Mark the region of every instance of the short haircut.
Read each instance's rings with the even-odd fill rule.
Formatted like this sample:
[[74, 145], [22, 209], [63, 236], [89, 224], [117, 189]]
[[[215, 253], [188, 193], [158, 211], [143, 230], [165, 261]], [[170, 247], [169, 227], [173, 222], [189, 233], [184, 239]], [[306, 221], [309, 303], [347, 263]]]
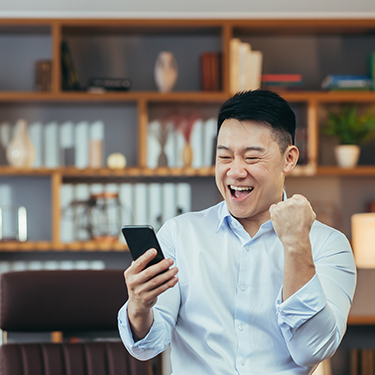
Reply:
[[252, 120], [272, 127], [272, 132], [276, 141], [279, 145], [282, 154], [290, 144], [294, 144], [296, 125], [296, 120], [295, 115], [287, 102], [277, 94], [268, 90], [253, 90], [249, 91], [239, 92], [222, 104], [218, 116], [217, 131], [218, 133], [223, 122], [228, 119], [235, 119], [239, 121]]

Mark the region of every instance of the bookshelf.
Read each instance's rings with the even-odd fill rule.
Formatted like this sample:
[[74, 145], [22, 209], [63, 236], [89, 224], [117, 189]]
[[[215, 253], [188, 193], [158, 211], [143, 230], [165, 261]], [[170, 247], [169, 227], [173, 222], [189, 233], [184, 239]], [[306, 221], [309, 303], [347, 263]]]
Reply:
[[[6, 47], [13, 46], [3, 64], [3, 71], [0, 75], [0, 121], [14, 121], [21, 114], [26, 120], [65, 121], [65, 113], [72, 113], [73, 122], [81, 121], [87, 113], [106, 111], [106, 123], [117, 122], [122, 118], [128, 119], [125, 125], [110, 125], [114, 134], [122, 128], [122, 141], [129, 134], [122, 152], [127, 152], [128, 166], [123, 170], [112, 170], [108, 168], [42, 167], [29, 169], [0, 166], [0, 179], [21, 177], [31, 179], [41, 177], [50, 181], [51, 201], [45, 203], [51, 206], [51, 232], [48, 239], [42, 238], [21, 244], [1, 244], [4, 251], [122, 251], [127, 249], [121, 243], [100, 244], [90, 241], [62, 243], [60, 230], [61, 220], [60, 194], [61, 186], [66, 183], [139, 181], [189, 181], [211, 191], [207, 194], [218, 200], [218, 195], [211, 186], [214, 174], [214, 167], [191, 168], [163, 167], [152, 169], [147, 167], [147, 127], [154, 114], [180, 107], [209, 107], [211, 112], [229, 97], [230, 78], [230, 41], [234, 37], [247, 41], [264, 52], [264, 73], [290, 73], [302, 71], [307, 77], [306, 90], [279, 92], [283, 97], [300, 111], [300, 120], [307, 133], [307, 161], [295, 169], [290, 178], [344, 177], [348, 178], [375, 177], [375, 165], [362, 165], [352, 169], [341, 169], [333, 165], [320, 165], [321, 144], [320, 139], [321, 114], [326, 105], [344, 103], [375, 104], [375, 92], [325, 92], [318, 89], [326, 71], [351, 49], [362, 57], [370, 51], [375, 40], [375, 20], [336, 19], [312, 20], [242, 20], [136, 19], [130, 20], [112, 19], [0, 19], [0, 44]], [[126, 92], [91, 93], [84, 91], [66, 91], [62, 90], [61, 43], [63, 39], [68, 42], [77, 72], [83, 86], [90, 76], [115, 74], [133, 78], [133, 88]], [[153, 68], [157, 52], [168, 48], [175, 53], [179, 69], [179, 80], [171, 93], [158, 93], [153, 78]], [[207, 51], [220, 52], [222, 57], [221, 86], [220, 91], [200, 91], [199, 55]], [[33, 87], [33, 65], [36, 59], [52, 59], [52, 89], [48, 92], [34, 92]], [[304, 60], [312, 56], [303, 56], [298, 51], [305, 42], [308, 47], [315, 45], [315, 64]], [[344, 65], [352, 64], [353, 74], [366, 69], [364, 62], [361, 67], [351, 56]], [[114, 108], [118, 113], [113, 121], [111, 117]], [[280, 62], [277, 72], [273, 60]], [[341, 51], [337, 46], [337, 40], [343, 45]], [[358, 41], [362, 47], [353, 50]], [[13, 84], [9, 77], [15, 77]], [[195, 209], [201, 208], [197, 202]]]

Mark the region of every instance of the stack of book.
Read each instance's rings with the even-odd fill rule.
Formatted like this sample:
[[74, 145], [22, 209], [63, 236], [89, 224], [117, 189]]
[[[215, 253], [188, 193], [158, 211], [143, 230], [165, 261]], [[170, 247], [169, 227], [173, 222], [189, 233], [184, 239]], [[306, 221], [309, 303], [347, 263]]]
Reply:
[[329, 90], [370, 90], [372, 87], [372, 80], [370, 76], [364, 75], [337, 75], [331, 74], [324, 78], [322, 82], [322, 89]]
[[304, 88], [304, 82], [302, 74], [263, 74], [261, 78], [261, 84], [262, 88], [266, 89], [279, 91], [282, 90], [296, 90]]
[[237, 38], [233, 38], [230, 43], [230, 90], [233, 94], [239, 91], [250, 90], [254, 90], [260, 88], [261, 84], [261, 78], [263, 58], [263, 53], [260, 51], [254, 51], [249, 43], [241, 42], [241, 40]]

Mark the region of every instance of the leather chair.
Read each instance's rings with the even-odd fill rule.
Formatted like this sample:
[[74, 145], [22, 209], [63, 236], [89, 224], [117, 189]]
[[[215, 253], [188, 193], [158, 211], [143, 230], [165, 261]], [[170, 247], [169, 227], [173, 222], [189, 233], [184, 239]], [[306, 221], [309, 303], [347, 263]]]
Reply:
[[[117, 312], [127, 298], [127, 294], [122, 271], [112, 270], [89, 271], [84, 270], [64, 271], [35, 271], [11, 272], [2, 274], [0, 280], [0, 329], [9, 332], [51, 332], [55, 331], [68, 332], [117, 331]], [[0, 375], [152, 375], [151, 361], [141, 362], [130, 356], [120, 340], [105, 340], [100, 341], [48, 343], [6, 343], [0, 347]]]

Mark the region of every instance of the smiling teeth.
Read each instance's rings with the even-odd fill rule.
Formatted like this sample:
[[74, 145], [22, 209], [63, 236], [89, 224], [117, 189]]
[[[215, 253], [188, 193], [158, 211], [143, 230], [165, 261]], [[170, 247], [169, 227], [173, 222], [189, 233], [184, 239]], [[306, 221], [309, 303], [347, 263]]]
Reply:
[[238, 187], [231, 185], [230, 184], [230, 189], [240, 191], [252, 190], [254, 188], [250, 187]]

